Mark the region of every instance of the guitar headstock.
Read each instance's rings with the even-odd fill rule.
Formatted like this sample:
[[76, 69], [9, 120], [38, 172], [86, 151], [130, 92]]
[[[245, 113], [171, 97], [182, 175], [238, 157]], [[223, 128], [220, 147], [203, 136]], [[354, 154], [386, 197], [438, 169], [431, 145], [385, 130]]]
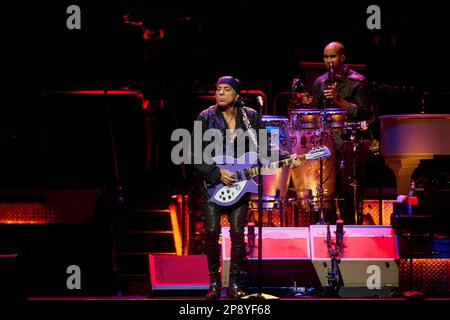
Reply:
[[308, 160], [317, 160], [329, 157], [330, 155], [331, 157], [331, 153], [328, 147], [324, 146], [318, 148], [310, 150], [309, 152], [305, 154], [305, 159]]

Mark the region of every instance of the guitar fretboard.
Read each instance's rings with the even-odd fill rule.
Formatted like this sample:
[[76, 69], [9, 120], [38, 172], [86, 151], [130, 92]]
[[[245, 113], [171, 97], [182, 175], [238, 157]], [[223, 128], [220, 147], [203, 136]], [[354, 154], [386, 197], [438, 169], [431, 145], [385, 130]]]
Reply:
[[[269, 164], [261, 166], [261, 172], [262, 174], [270, 172], [279, 168], [290, 166], [292, 163], [293, 158], [290, 157], [279, 161], [273, 162]], [[253, 167], [253, 168], [247, 170], [248, 175], [251, 177], [258, 175], [258, 167]], [[306, 159], [305, 155], [301, 155], [296, 157], [296, 159], [304, 160]]]

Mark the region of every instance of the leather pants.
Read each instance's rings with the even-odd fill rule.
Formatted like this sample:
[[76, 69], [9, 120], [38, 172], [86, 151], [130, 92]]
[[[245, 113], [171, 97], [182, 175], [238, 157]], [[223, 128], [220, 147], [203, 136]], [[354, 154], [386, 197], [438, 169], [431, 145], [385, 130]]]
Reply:
[[240, 274], [245, 256], [245, 245], [244, 228], [246, 224], [249, 198], [245, 196], [234, 205], [226, 207], [219, 206], [208, 200], [204, 201], [203, 206], [206, 238], [205, 236], [205, 249], [207, 257], [209, 274], [210, 274], [211, 282], [220, 281], [220, 276], [219, 272], [220, 264], [220, 247], [218, 242], [221, 230], [220, 217], [222, 212], [227, 212], [230, 225], [231, 253], [230, 254], [230, 283], [236, 283]]

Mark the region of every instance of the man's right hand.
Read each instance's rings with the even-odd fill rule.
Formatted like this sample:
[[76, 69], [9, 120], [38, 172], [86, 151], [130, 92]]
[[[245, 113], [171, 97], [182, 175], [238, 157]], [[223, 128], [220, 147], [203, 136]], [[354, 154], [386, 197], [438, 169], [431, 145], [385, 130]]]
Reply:
[[223, 184], [227, 185], [231, 185], [236, 182], [235, 181], [235, 180], [232, 173], [229, 170], [223, 169], [220, 170], [221, 175], [220, 180]]
[[302, 104], [308, 105], [312, 103], [312, 98], [309, 93], [305, 92], [301, 94], [301, 96], [300, 100]]

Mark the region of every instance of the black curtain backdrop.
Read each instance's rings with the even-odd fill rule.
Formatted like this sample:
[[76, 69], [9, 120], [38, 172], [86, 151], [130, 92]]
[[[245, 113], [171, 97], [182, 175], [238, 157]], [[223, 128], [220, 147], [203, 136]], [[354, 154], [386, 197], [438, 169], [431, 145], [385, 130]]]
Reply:
[[[178, 127], [190, 128], [197, 112], [213, 102], [197, 98], [193, 91], [212, 89], [217, 78], [228, 73], [240, 79], [244, 89], [260, 89], [273, 98], [279, 91], [289, 91], [292, 79], [301, 75], [300, 61], [322, 62], [323, 46], [332, 41], [340, 41], [346, 46], [347, 62], [367, 64], [367, 77], [374, 82], [406, 89], [412, 93], [392, 106], [392, 98], [380, 95], [380, 110], [387, 114], [395, 107], [405, 112], [417, 110], [420, 96], [424, 92], [437, 93], [429, 100], [443, 109], [448, 100], [444, 93], [450, 90], [450, 64], [445, 54], [446, 35], [449, 31], [447, 15], [442, 3], [375, 2], [259, 1], [254, 0], [221, 2], [201, 1], [54, 1], [46, 1], [26, 4], [12, 2], [4, 5], [4, 25], [1, 29], [4, 57], [1, 115], [2, 137], [0, 151], [6, 155], [13, 149], [28, 153], [37, 148], [34, 136], [38, 104], [43, 92], [55, 90], [135, 88], [141, 90], [149, 101], [155, 130], [154, 147], [159, 156], [158, 167], [170, 168], [171, 132]], [[81, 7], [81, 30], [68, 30], [66, 26], [67, 7], [73, 3]], [[375, 3], [381, 8], [381, 30], [368, 30], [366, 8]], [[144, 29], [155, 33], [163, 30], [163, 37], [143, 40]], [[142, 22], [141, 26], [129, 22]]]

